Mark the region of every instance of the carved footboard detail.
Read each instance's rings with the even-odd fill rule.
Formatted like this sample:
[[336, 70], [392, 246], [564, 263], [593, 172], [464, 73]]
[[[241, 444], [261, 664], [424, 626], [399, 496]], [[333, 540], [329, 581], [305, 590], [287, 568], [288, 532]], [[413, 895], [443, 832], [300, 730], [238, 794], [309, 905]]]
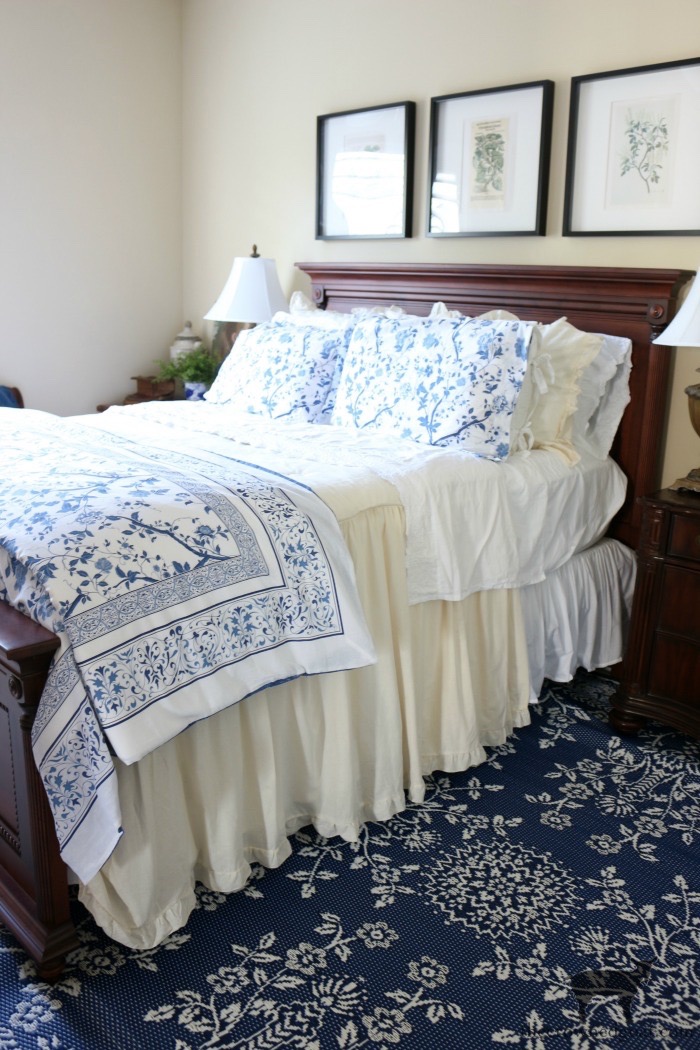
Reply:
[[7, 605], [0, 602], [0, 918], [36, 963], [41, 977], [50, 981], [56, 980], [62, 972], [66, 953], [76, 946], [77, 940], [70, 916], [66, 868], [61, 859], [47, 798], [33, 759], [31, 747], [31, 729], [51, 659], [59, 643], [56, 636]]

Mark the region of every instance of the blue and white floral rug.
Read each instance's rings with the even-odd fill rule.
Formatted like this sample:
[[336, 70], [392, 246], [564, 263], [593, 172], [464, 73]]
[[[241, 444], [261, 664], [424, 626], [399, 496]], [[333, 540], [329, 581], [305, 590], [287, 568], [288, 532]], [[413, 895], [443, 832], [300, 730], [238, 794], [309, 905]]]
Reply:
[[570, 686], [549, 686], [531, 724], [490, 754], [486, 764], [462, 774], [433, 776], [425, 804], [409, 808], [385, 825], [367, 825], [358, 844], [324, 840], [309, 830], [296, 835], [294, 855], [277, 871], [256, 870], [245, 892], [227, 897], [201, 889], [198, 907], [187, 926], [151, 952], [133, 952], [107, 940], [76, 904], [81, 946], [71, 957], [63, 980], [52, 988], [38, 981], [32, 966], [10, 937], [0, 932], [0, 1050], [275, 1050], [288, 1047], [300, 1050], [472, 1050], [503, 1045], [540, 1050], [673, 1050], [700, 1047], [700, 744], [652, 723], [636, 740], [615, 736], [606, 723], [611, 684], [597, 676], [582, 676]]

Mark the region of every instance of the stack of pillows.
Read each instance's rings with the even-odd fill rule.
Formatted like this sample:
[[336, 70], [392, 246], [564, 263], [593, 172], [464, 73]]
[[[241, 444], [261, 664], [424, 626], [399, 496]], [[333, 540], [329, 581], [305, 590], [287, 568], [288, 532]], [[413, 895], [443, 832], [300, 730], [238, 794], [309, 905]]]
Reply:
[[292, 296], [289, 313], [277, 313], [272, 320], [240, 333], [206, 398], [209, 402], [272, 418], [371, 430], [443, 447], [454, 446], [486, 459], [503, 460], [514, 452], [538, 448], [554, 449], [573, 465], [584, 450], [599, 458], [607, 457], [629, 396], [630, 340], [578, 331], [563, 318], [547, 325], [523, 321], [502, 310], [475, 317], [461, 316], [437, 302], [427, 317], [412, 316], [395, 306], [342, 313], [317, 309], [299, 292]]

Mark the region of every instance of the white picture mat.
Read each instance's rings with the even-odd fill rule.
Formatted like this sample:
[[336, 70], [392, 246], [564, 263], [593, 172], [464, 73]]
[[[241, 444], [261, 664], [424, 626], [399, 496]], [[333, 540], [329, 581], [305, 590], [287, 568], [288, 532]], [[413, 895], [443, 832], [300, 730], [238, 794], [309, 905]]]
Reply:
[[[404, 236], [406, 179], [406, 106], [398, 105], [325, 118], [323, 130], [323, 154], [324, 158], [322, 196], [324, 206], [322, 218], [324, 232], [329, 236]], [[372, 164], [372, 171], [365, 172], [366, 162]]]
[[[578, 112], [575, 143], [575, 170], [570, 211], [571, 232], [620, 232], [700, 230], [700, 194], [697, 189], [697, 174], [700, 164], [700, 64], [684, 67], [582, 81], [579, 86]], [[624, 146], [625, 112], [666, 116], [668, 123], [668, 149], [662, 159], [659, 181], [649, 192], [641, 192], [641, 179], [633, 172], [620, 176], [620, 148]]]
[[[535, 232], [537, 216], [543, 107], [543, 87], [539, 86], [509, 91], [496, 91], [438, 101], [438, 134], [434, 162], [434, 179], [431, 191], [431, 232]], [[475, 126], [486, 122], [499, 122], [506, 128], [504, 162], [504, 191], [496, 207], [474, 200], [472, 167], [468, 162], [472, 154], [472, 137]], [[450, 213], [449, 226], [441, 230], [436, 228], [433, 219], [435, 204], [439, 207], [438, 184], [456, 187], [456, 213]]]

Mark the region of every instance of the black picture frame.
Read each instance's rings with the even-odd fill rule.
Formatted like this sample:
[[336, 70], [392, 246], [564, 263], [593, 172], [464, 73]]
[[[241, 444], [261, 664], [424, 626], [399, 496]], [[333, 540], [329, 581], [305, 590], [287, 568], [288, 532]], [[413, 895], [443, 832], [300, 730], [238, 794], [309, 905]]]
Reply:
[[700, 235], [700, 194], [697, 187], [697, 173], [700, 162], [700, 58], [696, 58], [573, 77], [571, 85], [563, 226], [564, 236], [597, 236]]
[[412, 218], [416, 104], [410, 100], [322, 115], [317, 118], [317, 160], [316, 239], [403, 238], [412, 236]]
[[430, 114], [430, 157], [428, 179], [427, 235], [432, 237], [545, 235], [551, 147], [554, 81], [542, 80], [533, 82], [432, 97]]

